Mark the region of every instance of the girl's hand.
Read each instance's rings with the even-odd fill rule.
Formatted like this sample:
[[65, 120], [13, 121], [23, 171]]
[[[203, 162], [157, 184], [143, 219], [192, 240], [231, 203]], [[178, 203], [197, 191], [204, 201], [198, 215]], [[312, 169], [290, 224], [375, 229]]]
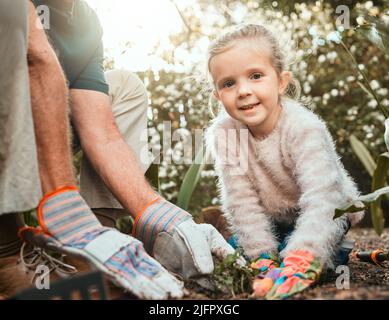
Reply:
[[251, 263], [251, 268], [260, 272], [258, 273], [265, 273], [271, 269], [279, 267], [280, 263], [279, 259], [278, 254], [274, 253], [261, 253], [258, 259]]
[[298, 250], [289, 253], [279, 268], [274, 268], [259, 278], [255, 279], [253, 285], [253, 296], [259, 298], [264, 297], [269, 300], [280, 299], [284, 299], [304, 290], [313, 284], [318, 280], [322, 270], [322, 267], [318, 261], [312, 254], [306, 251]]
[[280, 261], [277, 253], [262, 253], [257, 260], [251, 263], [251, 268], [259, 271], [258, 278], [254, 280], [253, 287], [254, 291], [253, 295], [256, 297], [260, 297], [265, 296], [268, 291], [270, 290], [273, 285], [273, 281], [266, 275], [274, 269], [278, 269], [280, 265]]

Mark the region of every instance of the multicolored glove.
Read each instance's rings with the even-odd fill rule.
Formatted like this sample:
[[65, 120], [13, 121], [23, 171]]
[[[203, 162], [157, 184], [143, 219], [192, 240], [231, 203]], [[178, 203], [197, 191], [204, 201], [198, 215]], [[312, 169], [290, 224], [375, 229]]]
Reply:
[[280, 266], [280, 263], [278, 255], [274, 253], [261, 253], [256, 261], [252, 262], [250, 266], [251, 266], [252, 269], [257, 270], [258, 270], [260, 274], [263, 274], [271, 270]]
[[251, 268], [260, 271], [253, 283], [253, 287], [254, 293], [252, 294], [256, 297], [261, 297], [265, 295], [270, 290], [273, 285], [273, 281], [269, 280], [272, 279], [266, 276], [272, 270], [279, 267], [280, 263], [278, 255], [274, 253], [263, 253], [259, 255], [259, 259], [251, 263]]
[[[197, 277], [212, 273], [214, 266], [212, 254], [214, 254], [223, 260], [228, 254], [233, 254], [235, 251], [225, 240], [221, 234], [211, 225], [207, 224], [196, 224], [189, 213], [174, 205], [161, 197], [158, 197], [141, 212], [137, 216], [134, 223], [133, 231], [133, 235], [144, 243], [146, 250], [165, 267], [170, 271], [181, 275], [185, 280], [195, 276]], [[241, 264], [245, 264], [243, 258]]]
[[284, 299], [304, 290], [310, 286], [318, 280], [322, 270], [322, 267], [318, 260], [309, 252], [301, 250], [297, 250], [289, 253], [284, 259], [280, 267], [269, 270], [266, 274], [257, 276], [259, 277], [253, 281], [253, 297], [260, 298], [266, 297], [267, 300]]
[[169, 273], [156, 261], [147, 254], [141, 242], [130, 236], [121, 233], [114, 229], [103, 227], [99, 222], [78, 192], [76, 187], [71, 186], [62, 188], [44, 197], [38, 207], [38, 220], [40, 228], [27, 227], [20, 230], [19, 235], [28, 242], [36, 246], [54, 249], [69, 254], [83, 257], [88, 260], [90, 264], [101, 271], [117, 284], [140, 298], [149, 299], [165, 299], [171, 297], [179, 298], [183, 296], [183, 284]]

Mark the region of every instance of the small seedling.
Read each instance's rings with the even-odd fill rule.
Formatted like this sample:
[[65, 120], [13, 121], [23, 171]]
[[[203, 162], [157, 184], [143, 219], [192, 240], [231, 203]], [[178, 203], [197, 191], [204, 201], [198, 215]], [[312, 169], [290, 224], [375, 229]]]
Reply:
[[231, 294], [234, 298], [237, 294], [248, 293], [252, 291], [252, 282], [255, 277], [258, 273], [258, 271], [251, 268], [249, 263], [246, 263], [246, 265], [242, 266], [236, 261], [243, 256], [241, 250], [236, 250], [234, 254], [231, 254], [221, 261], [216, 262], [213, 274], [212, 273], [211, 278], [217, 290], [225, 294]]

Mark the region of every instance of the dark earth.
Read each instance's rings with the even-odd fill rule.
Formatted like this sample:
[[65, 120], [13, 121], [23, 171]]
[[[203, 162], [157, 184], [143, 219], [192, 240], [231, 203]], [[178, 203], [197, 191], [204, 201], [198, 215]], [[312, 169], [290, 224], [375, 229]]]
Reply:
[[[291, 299], [328, 299], [332, 300], [357, 299], [365, 300], [376, 299], [389, 299], [389, 262], [384, 262], [384, 267], [380, 267], [375, 265], [359, 261], [355, 256], [351, 255], [349, 264], [350, 272], [350, 289], [345, 289], [341, 290], [336, 288], [336, 280], [339, 275], [334, 272], [327, 274], [313, 287], [292, 297]], [[31, 287], [31, 279], [33, 275], [33, 271], [26, 271], [18, 261], [18, 254], [12, 257], [0, 259], [0, 297], [3, 299], [10, 297], [24, 289]], [[382, 235], [378, 236], [373, 229], [351, 229], [347, 237], [356, 241], [354, 251], [359, 250], [368, 250], [381, 249], [385, 251], [389, 250], [389, 229], [385, 229]], [[186, 295], [184, 299], [250, 299], [250, 292], [232, 296], [231, 294], [210, 292], [192, 283], [186, 283]], [[111, 285], [108, 285], [108, 299], [133, 299], [134, 297]], [[89, 267], [81, 261], [70, 259], [69, 261], [77, 266], [81, 273], [85, 273], [90, 271]], [[59, 278], [54, 274], [50, 277], [53, 282]]]
[[[297, 294], [290, 299], [302, 300], [306, 299], [311, 300], [319, 300], [323, 299], [328, 300], [355, 300], [389, 299], [389, 262], [384, 262], [382, 267], [361, 261], [352, 254], [359, 250], [366, 251], [380, 249], [385, 251], [389, 251], [389, 229], [385, 229], [382, 235], [378, 236], [373, 229], [358, 229], [350, 230], [347, 238], [355, 241], [355, 246], [348, 263], [350, 279], [350, 289], [336, 289], [336, 280], [342, 273], [338, 274], [334, 272], [325, 274], [317, 284], [301, 293]], [[211, 298], [222, 299], [251, 299], [249, 293], [245, 294], [239, 294], [234, 297], [230, 295], [217, 295], [201, 292], [194, 292], [193, 290], [202, 291], [197, 287], [193, 287], [189, 294], [189, 299], [207, 299]]]

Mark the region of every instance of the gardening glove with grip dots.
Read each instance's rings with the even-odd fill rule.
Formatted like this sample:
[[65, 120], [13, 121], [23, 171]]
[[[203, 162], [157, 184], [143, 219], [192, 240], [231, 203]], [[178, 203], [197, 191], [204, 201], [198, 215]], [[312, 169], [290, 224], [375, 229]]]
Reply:
[[[214, 254], [221, 259], [226, 257], [229, 254], [233, 254], [235, 251], [225, 240], [222, 236], [212, 225], [206, 224], [196, 224], [189, 213], [160, 197], [153, 201], [141, 212], [137, 216], [134, 223], [133, 231], [133, 235], [144, 243], [146, 250], [165, 267], [170, 271], [179, 274], [185, 279], [212, 273], [214, 266], [212, 256]], [[245, 264], [245, 261], [240, 261], [238, 263]]]
[[322, 270], [322, 267], [318, 261], [311, 253], [301, 250], [297, 250], [295, 251], [291, 251], [284, 259], [280, 267], [271, 269], [263, 275], [259, 275], [253, 282], [253, 296], [257, 298], [265, 298], [269, 300], [284, 299], [304, 290], [312, 285], [318, 280]]
[[97, 268], [109, 277], [112, 281], [140, 298], [147, 299], [165, 299], [170, 297], [179, 298], [183, 296], [183, 284], [173, 276], [156, 261], [147, 254], [141, 242], [133, 237], [123, 234], [114, 229], [103, 227], [99, 222], [78, 192], [77, 188], [72, 186], [62, 188], [44, 197], [39, 204], [37, 211], [40, 228], [25, 227], [19, 231], [20, 236], [28, 242], [35, 245], [53, 249], [66, 253], [83, 257], [89, 261], [91, 265]]

